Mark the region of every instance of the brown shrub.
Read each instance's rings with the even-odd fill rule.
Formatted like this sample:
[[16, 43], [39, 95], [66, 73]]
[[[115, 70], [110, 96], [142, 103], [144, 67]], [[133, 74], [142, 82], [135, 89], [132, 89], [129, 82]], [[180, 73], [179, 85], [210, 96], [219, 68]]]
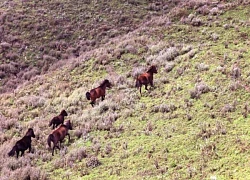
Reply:
[[166, 113], [175, 111], [177, 108], [175, 105], [171, 104], [170, 105], [166, 104], [161, 104], [157, 106], [155, 106], [153, 107], [152, 112], [159, 112]]
[[171, 72], [174, 67], [175, 67], [175, 63], [173, 62], [167, 62], [165, 66], [165, 71], [167, 72]]
[[66, 160], [67, 162], [67, 164], [76, 163], [76, 161], [81, 161], [82, 159], [87, 157], [87, 153], [85, 148], [83, 147], [79, 147], [81, 148], [76, 149], [69, 153], [69, 155], [68, 155]]
[[237, 65], [236, 63], [235, 63], [232, 68], [231, 71], [231, 77], [234, 79], [238, 79], [241, 75], [241, 70]]
[[107, 154], [107, 155], [111, 153], [112, 149], [112, 147], [110, 143], [108, 143], [105, 147], [105, 154]]
[[0, 121], [0, 128], [2, 129], [9, 130], [16, 125], [17, 121], [17, 119], [5, 119], [4, 121]]
[[33, 77], [34, 77], [39, 74], [40, 74], [40, 72], [38, 68], [35, 67], [30, 70], [24, 73], [22, 78], [25, 80], [29, 80]]
[[14, 52], [10, 52], [5, 55], [6, 59], [13, 60], [17, 60], [19, 57], [20, 56], [16, 53]]

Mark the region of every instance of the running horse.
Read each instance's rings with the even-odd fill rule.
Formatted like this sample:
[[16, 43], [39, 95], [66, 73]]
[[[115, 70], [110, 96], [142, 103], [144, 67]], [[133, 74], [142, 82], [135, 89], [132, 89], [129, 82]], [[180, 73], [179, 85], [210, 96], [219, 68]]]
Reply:
[[105, 98], [105, 94], [107, 86], [109, 89], [111, 86], [111, 82], [110, 84], [109, 80], [105, 79], [101, 84], [101, 85], [96, 88], [92, 89], [88, 92], [86, 94], [86, 98], [89, 100], [91, 100], [91, 103], [90, 103], [92, 106], [93, 107], [95, 103], [96, 99], [101, 97], [102, 102]]
[[35, 136], [34, 132], [32, 128], [29, 128], [25, 135], [22, 139], [18, 140], [15, 145], [12, 149], [8, 154], [10, 156], [14, 156], [16, 151], [16, 155], [18, 159], [19, 153], [21, 150], [21, 156], [25, 155], [24, 154], [24, 151], [28, 149], [29, 149], [29, 154], [31, 151], [31, 137], [35, 138]]
[[52, 129], [56, 128], [57, 126], [64, 123], [64, 117], [69, 115], [67, 113], [65, 110], [62, 110], [60, 114], [57, 116], [52, 118], [52, 119], [49, 124], [49, 128], [52, 124], [53, 125]]
[[69, 119], [65, 124], [62, 124], [49, 135], [47, 141], [49, 147], [51, 148], [51, 142], [53, 142], [52, 156], [54, 156], [54, 152], [55, 148], [58, 148], [60, 151], [61, 144], [67, 134], [68, 138], [68, 143], [70, 140], [70, 133], [69, 135], [68, 130], [72, 130], [72, 125]]
[[148, 71], [138, 76], [136, 80], [136, 85], [135, 85], [138, 89], [139, 87], [140, 94], [142, 97], [141, 90], [142, 85], [145, 85], [145, 89], [148, 90], [147, 87], [149, 83], [152, 88], [153, 86], [153, 74], [158, 72], [157, 71], [157, 70], [155, 66], [153, 64], [148, 70]]

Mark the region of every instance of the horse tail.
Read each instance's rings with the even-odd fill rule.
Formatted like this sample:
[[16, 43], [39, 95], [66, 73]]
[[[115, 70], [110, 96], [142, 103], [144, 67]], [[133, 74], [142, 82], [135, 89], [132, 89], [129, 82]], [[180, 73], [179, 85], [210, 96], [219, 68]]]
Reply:
[[51, 148], [51, 141], [54, 141], [54, 137], [53, 134], [50, 134], [48, 137], [47, 142], [49, 147]]
[[86, 97], [89, 101], [91, 96], [90, 92], [88, 92], [86, 93]]
[[14, 156], [15, 154], [15, 152], [17, 147], [16, 144], [8, 154], [10, 156]]
[[140, 81], [137, 77], [135, 87], [138, 88], [142, 85], [141, 84]]

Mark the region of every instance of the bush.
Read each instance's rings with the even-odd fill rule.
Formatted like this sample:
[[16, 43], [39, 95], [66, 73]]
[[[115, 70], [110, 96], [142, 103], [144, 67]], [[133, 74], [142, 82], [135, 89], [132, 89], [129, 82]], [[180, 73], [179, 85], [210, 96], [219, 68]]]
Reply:
[[231, 77], [234, 79], [238, 79], [241, 75], [241, 71], [239, 67], [238, 67], [236, 63], [232, 68], [231, 71]]
[[170, 61], [175, 60], [173, 59], [179, 55], [179, 50], [175, 47], [170, 47], [170, 48], [162, 50], [159, 54], [160, 55], [156, 58], [156, 62], [161, 62]]
[[89, 168], [94, 168], [101, 165], [101, 163], [98, 159], [97, 157], [93, 156], [91, 156], [91, 157], [87, 159], [86, 166]]
[[69, 155], [67, 157], [67, 164], [71, 163], [75, 163], [77, 160], [80, 161], [84, 158], [88, 157], [87, 156], [87, 153], [85, 148], [83, 147], [79, 147], [81, 148], [76, 149], [69, 153]]
[[40, 74], [40, 72], [38, 68], [32, 68], [31, 70], [24, 73], [23, 75], [23, 79], [28, 80], [29, 80], [33, 77], [34, 77], [39, 74]]
[[196, 99], [200, 98], [200, 96], [201, 94], [210, 92], [210, 88], [203, 82], [200, 82], [195, 85], [195, 89], [191, 90], [190, 92], [190, 96], [192, 99]]
[[159, 112], [166, 113], [175, 111], [177, 108], [175, 105], [171, 104], [170, 105], [164, 104], [160, 104], [162, 105], [155, 106], [153, 107], [152, 112]]
[[0, 126], [2, 129], [9, 130], [16, 125], [17, 121], [17, 119], [7, 119], [9, 120], [6, 119], [5, 121], [1, 121], [0, 124]]
[[167, 62], [165, 66], [165, 71], [167, 72], [171, 72], [174, 67], [175, 67], [175, 63], [173, 62]]
[[205, 63], [201, 63], [199, 64], [198, 64], [195, 66], [197, 70], [198, 69], [200, 71], [208, 71], [209, 69], [209, 65], [203, 64]]
[[45, 103], [45, 99], [43, 97], [31, 95], [32, 96], [25, 96], [20, 98], [17, 103], [19, 105], [26, 104], [27, 107], [37, 108], [38, 107], [42, 107]]

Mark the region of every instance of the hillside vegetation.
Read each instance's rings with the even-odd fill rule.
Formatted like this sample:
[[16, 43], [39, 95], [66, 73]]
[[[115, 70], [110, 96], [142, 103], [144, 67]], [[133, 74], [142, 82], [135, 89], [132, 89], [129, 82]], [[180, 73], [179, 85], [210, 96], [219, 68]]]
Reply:
[[[131, 0], [121, 1], [85, 1], [81, 3], [77, 1], [59, 1], [49, 2], [29, 1], [5, 1], [0, 8], [2, 28], [14, 34], [1, 34], [1, 65], [0, 124], [0, 179], [149, 179], [249, 179], [250, 169], [249, 152], [250, 144], [249, 111], [250, 75], [248, 70], [250, 62], [249, 41], [250, 31], [250, 5], [248, 1], [223, 1], [213, 2], [204, 0], [180, 1], [176, 0], [164, 2]], [[65, 140], [62, 148], [52, 155], [47, 143], [47, 137], [52, 132], [49, 121], [58, 114], [64, 108], [68, 113], [67, 119], [73, 121], [73, 130], [70, 129], [71, 141]], [[17, 140], [21, 138], [31, 126], [34, 130], [36, 137], [32, 141], [32, 153], [26, 152], [22, 158], [8, 157], [8, 153]], [[147, 91], [142, 87], [142, 97], [135, 87], [135, 78], [153, 64], [157, 66], [158, 72], [154, 77], [154, 86]], [[93, 109], [85, 96], [86, 92], [100, 84], [105, 79], [109, 79], [113, 86], [107, 90], [105, 100], [98, 99]], [[26, 49], [12, 59], [6, 57], [10, 53], [16, 53], [23, 44]], [[18, 47], [7, 38], [17, 37]], [[14, 83], [13, 87], [7, 84]]]
[[81, 1], [74, 0], [50, 1], [46, 2], [37, 0], [26, 0], [24, 1], [5, 1], [1, 2], [0, 15], [0, 76], [2, 85], [0, 92], [7, 92], [16, 88], [20, 82], [30, 80], [33, 76], [43, 74], [49, 70], [51, 65], [59, 61], [77, 57], [108, 42], [110, 38], [114, 38], [132, 31], [140, 26], [140, 23], [151, 18], [151, 16], [164, 14], [177, 3], [172, 2], [150, 3], [150, 1], [140, 2], [142, 1], [128, 1], [124, 0], [107, 2], [103, 0], [98, 2], [89, 0]]

